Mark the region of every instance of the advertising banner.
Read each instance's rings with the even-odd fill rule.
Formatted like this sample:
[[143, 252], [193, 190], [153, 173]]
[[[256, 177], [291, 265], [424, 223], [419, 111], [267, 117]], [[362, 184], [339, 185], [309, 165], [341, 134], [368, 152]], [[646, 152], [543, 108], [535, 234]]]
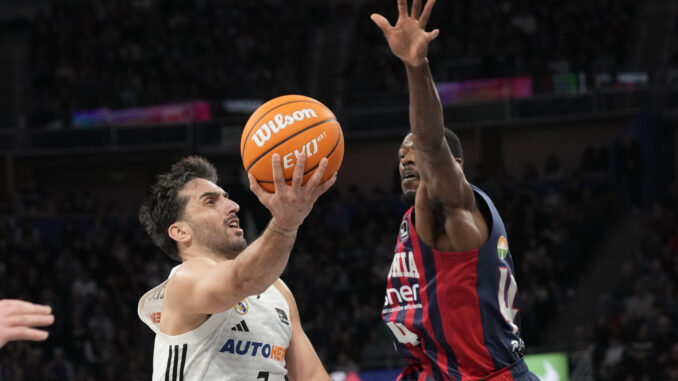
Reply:
[[512, 78], [504, 78], [454, 82], [443, 82], [436, 85], [439, 92], [442, 104], [447, 105], [459, 102], [480, 101], [486, 101], [521, 98], [533, 96], [532, 81], [531, 77], [514, 77]]
[[72, 115], [72, 122], [74, 127], [79, 128], [95, 127], [112, 125], [115, 126], [144, 126], [176, 124], [207, 121], [211, 120], [211, 112], [209, 102], [197, 100], [183, 103], [126, 109], [112, 110], [106, 108], [75, 112]]

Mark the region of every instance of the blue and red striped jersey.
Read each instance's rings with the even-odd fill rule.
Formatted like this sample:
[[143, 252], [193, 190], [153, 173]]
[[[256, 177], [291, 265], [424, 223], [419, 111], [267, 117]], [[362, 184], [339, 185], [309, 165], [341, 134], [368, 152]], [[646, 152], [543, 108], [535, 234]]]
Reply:
[[504, 225], [493, 203], [485, 193], [473, 186], [480, 209], [484, 208], [490, 236], [482, 247], [463, 252], [438, 252], [419, 239], [413, 226], [413, 207], [403, 216], [392, 264], [389, 272], [382, 318], [388, 326], [399, 355], [408, 360], [409, 364], [397, 380], [480, 380], [502, 372], [522, 358], [523, 343], [520, 338], [517, 287], [513, 274], [513, 264]]

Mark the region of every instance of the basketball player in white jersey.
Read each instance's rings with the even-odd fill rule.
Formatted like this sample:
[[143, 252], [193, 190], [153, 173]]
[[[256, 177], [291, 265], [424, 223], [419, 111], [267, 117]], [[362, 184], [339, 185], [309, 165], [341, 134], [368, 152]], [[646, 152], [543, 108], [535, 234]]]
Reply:
[[298, 228], [311, 210], [315, 201], [334, 184], [337, 175], [320, 184], [328, 159], [322, 159], [318, 169], [305, 185], [301, 185], [306, 157], [302, 154], [298, 158], [291, 185], [285, 185], [279, 154], [273, 157], [273, 170], [276, 193], [268, 193], [249, 175], [250, 188], [272, 215], [270, 222], [259, 238], [247, 246], [237, 215], [239, 207], [217, 183], [216, 170], [212, 164], [200, 157], [188, 157], [174, 164], [169, 172], [159, 176], [147, 201], [141, 206], [139, 219], [156, 245], [181, 264], [173, 269], [168, 279], [144, 295], [139, 302], [139, 317], [156, 333], [152, 380], [195, 381], [224, 380], [291, 380], [302, 381], [330, 379], [300, 324], [298, 310], [291, 292], [279, 278], [287, 263]]

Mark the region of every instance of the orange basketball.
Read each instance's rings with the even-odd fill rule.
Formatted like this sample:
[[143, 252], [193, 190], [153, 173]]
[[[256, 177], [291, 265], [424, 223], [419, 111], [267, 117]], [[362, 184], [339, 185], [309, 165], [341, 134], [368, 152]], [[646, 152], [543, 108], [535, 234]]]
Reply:
[[271, 160], [274, 153], [280, 154], [285, 181], [290, 185], [296, 163], [298, 154], [304, 153], [307, 157], [304, 170], [303, 184], [309, 179], [318, 167], [322, 157], [328, 157], [328, 165], [322, 180], [325, 181], [338, 171], [342, 161], [344, 152], [344, 142], [341, 127], [332, 111], [317, 100], [302, 95], [285, 95], [270, 100], [258, 108], [250, 117], [242, 133], [240, 150], [245, 170], [253, 175], [264, 189], [270, 192], [275, 192]]

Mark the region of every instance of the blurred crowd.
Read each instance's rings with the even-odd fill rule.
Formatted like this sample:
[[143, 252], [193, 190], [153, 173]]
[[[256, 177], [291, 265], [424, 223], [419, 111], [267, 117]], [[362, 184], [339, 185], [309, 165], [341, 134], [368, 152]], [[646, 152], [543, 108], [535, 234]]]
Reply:
[[656, 204], [644, 221], [641, 244], [637, 247], [628, 249], [633, 250], [632, 258], [622, 263], [614, 270], [620, 272], [621, 280], [600, 297], [600, 312], [595, 331], [594, 361], [598, 380], [660, 380], [673, 381], [678, 380], [678, 189], [674, 188], [670, 197], [663, 202]]
[[[50, 337], [45, 343], [12, 343], [0, 352], [0, 381], [41, 379], [50, 380], [79, 380], [148, 379], [151, 371], [152, 332], [137, 319], [136, 310], [137, 299], [147, 290], [164, 280], [173, 264], [149, 240], [132, 215], [111, 215], [107, 202], [97, 201], [97, 194], [81, 192], [84, 202], [67, 204], [63, 198], [37, 204], [38, 199], [50, 199], [51, 195], [36, 190], [23, 192], [16, 203], [3, 207], [10, 214], [0, 219], [0, 252], [9, 253], [0, 257], [0, 298], [20, 298], [51, 305], [57, 318]], [[397, 226], [406, 207], [399, 199], [395, 177], [393, 188], [366, 190], [353, 186], [344, 191], [333, 190], [321, 198], [301, 229], [289, 265], [282, 277], [295, 294], [305, 330], [328, 370], [348, 370], [395, 366], [399, 364], [380, 315], [383, 302], [386, 275], [391, 264]], [[617, 197], [610, 190], [610, 161], [590, 162], [575, 170], [566, 171], [554, 156], [541, 168], [528, 167], [520, 178], [475, 173], [470, 175], [494, 200], [506, 224], [519, 285], [523, 335], [529, 348], [541, 344], [540, 332], [570, 295], [576, 276], [588, 262], [599, 228], [617, 217]], [[221, 181], [241, 207], [246, 231], [260, 229], [268, 220], [267, 212], [233, 175], [227, 175]], [[231, 168], [220, 167], [222, 173], [234, 173]]]
[[34, 96], [33, 123], [40, 125], [59, 117], [69, 119], [71, 111], [92, 109], [100, 107], [122, 108], [184, 101], [192, 99], [222, 99], [230, 97], [244, 98], [255, 97], [265, 99], [282, 94], [303, 92], [308, 78], [304, 73], [314, 26], [322, 20], [322, 7], [275, 0], [244, 2], [209, 0], [192, 1], [180, 0], [126, 0], [109, 2], [70, 0], [54, 2], [49, 13], [39, 13], [30, 24], [33, 92]]
[[[517, 76], [531, 76], [536, 91], [552, 91], [551, 77], [558, 74], [584, 73], [590, 82], [594, 74], [601, 71], [612, 72], [623, 69], [628, 57], [637, 2], [630, 0], [607, 1], [603, 0], [588, 1], [548, 2], [533, 0], [513, 0], [483, 1], [438, 1], [429, 23], [431, 29], [438, 28], [442, 31], [436, 41], [431, 44], [429, 54], [433, 72], [438, 81], [455, 81]], [[392, 56], [379, 30], [367, 16], [374, 12], [384, 14], [393, 23], [398, 16], [391, 0], [362, 1], [356, 12], [358, 16], [352, 35], [352, 46], [346, 70], [347, 96], [377, 91], [383, 92], [402, 90], [406, 87], [403, 65]]]
[[[267, 99], [286, 93], [308, 93], [316, 59], [322, 45], [315, 41], [321, 28], [348, 36], [346, 54], [334, 63], [343, 69], [340, 94], [349, 104], [370, 100], [375, 92], [399, 92], [405, 88], [405, 77], [400, 62], [392, 56], [380, 32], [368, 17], [373, 11], [385, 14], [393, 23], [397, 7], [391, 0], [321, 2], [268, 0], [255, 2], [166, 0], [125, 0], [112, 2], [69, 0], [54, 2], [49, 11], [37, 14], [28, 24], [31, 56], [32, 100], [31, 124], [41, 126], [60, 119], [67, 124], [72, 111], [104, 107], [119, 108], [200, 99], [248, 98]], [[430, 48], [429, 55], [437, 81], [449, 81], [530, 75], [536, 91], [553, 91], [553, 75], [583, 74], [590, 86], [597, 72], [614, 72], [625, 67], [637, 3], [631, 0], [605, 1], [542, 2], [529, 0], [472, 1], [438, 1], [429, 25], [443, 31]]]
[[43, 343], [18, 342], [10, 344], [0, 352], [0, 380], [150, 380], [153, 336], [149, 330], [138, 323], [135, 306], [142, 290], [166, 277], [168, 268], [149, 245], [137, 223], [130, 219], [101, 219], [91, 215], [56, 215], [37, 217], [5, 217], [0, 220], [0, 252], [4, 253], [0, 261], [0, 297], [38, 301], [51, 306], [55, 316], [49, 339]]

